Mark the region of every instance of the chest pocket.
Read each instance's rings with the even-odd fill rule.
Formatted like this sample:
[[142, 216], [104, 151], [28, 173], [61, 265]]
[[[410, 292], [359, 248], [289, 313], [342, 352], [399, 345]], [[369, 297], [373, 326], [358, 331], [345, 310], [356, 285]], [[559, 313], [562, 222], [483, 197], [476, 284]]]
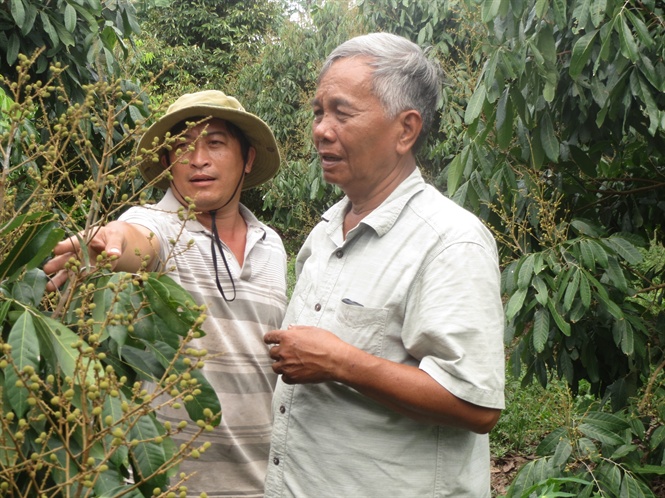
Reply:
[[370, 308], [340, 303], [336, 311], [335, 318], [338, 325], [333, 330], [342, 340], [366, 352], [376, 356], [383, 356], [383, 348], [388, 314], [388, 310], [383, 308]]

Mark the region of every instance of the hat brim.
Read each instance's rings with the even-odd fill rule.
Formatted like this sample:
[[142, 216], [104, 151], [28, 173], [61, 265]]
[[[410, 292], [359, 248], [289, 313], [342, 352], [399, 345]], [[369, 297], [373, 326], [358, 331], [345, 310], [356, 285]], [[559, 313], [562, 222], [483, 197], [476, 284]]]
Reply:
[[[239, 128], [256, 151], [256, 155], [251, 170], [245, 177], [243, 184], [243, 191], [264, 183], [274, 177], [280, 166], [280, 158], [278, 146], [272, 132], [265, 122], [255, 115], [239, 110], [211, 105], [199, 105], [185, 108], [165, 115], [152, 125], [144, 134], [139, 141], [137, 153], [143, 158], [139, 165], [139, 169], [143, 177], [149, 184], [165, 172], [160, 160], [161, 149], [165, 135], [170, 130], [178, 123], [188, 118], [203, 117], [217, 118], [230, 122]], [[168, 179], [164, 177], [153, 184], [164, 191], [169, 187], [170, 183]]]

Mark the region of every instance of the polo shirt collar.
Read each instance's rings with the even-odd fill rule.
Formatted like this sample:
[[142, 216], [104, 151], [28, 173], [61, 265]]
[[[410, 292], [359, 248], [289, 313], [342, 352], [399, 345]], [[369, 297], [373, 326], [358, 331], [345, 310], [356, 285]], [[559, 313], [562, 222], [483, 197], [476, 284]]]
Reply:
[[[248, 233], [260, 232], [259, 239], [265, 239], [266, 235], [265, 229], [263, 225], [250, 210], [241, 203], [239, 206], [239, 210], [248, 227]], [[177, 213], [180, 208], [186, 209], [174, 195], [171, 188], [168, 188], [163, 198], [158, 204], [159, 208], [169, 212]], [[204, 227], [197, 219], [185, 221], [185, 229], [193, 233], [201, 232], [210, 233], [210, 230]]]
[[[364, 218], [359, 224], [371, 227], [376, 233], [380, 237], [388, 233], [411, 198], [424, 189], [426, 184], [419, 169], [417, 167], [389, 196], [383, 203]], [[325, 212], [322, 217], [323, 221], [328, 222], [327, 232], [331, 234], [343, 226], [344, 215], [349, 207], [350, 201], [346, 196]]]

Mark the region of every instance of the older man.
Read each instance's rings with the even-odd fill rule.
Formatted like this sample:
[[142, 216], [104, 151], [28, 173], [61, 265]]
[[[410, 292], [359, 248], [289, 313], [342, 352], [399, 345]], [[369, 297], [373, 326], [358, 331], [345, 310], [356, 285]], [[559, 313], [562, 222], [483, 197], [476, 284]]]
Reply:
[[[155, 205], [131, 208], [117, 220], [98, 229], [87, 248], [95, 253], [106, 252], [117, 257], [115, 270], [135, 272], [147, 256], [149, 269], [166, 271], [192, 294], [198, 304], [205, 304], [208, 317], [203, 326], [206, 336], [192, 343], [210, 352], [203, 371], [219, 397], [223, 412], [221, 424], [208, 436], [212, 446], [197, 460], [184, 462], [180, 470], [196, 475], [186, 483], [189, 496], [198, 496], [205, 491], [208, 497], [262, 497], [269, 447], [271, 419], [270, 402], [277, 375], [272, 372], [263, 334], [281, 324], [286, 304], [286, 255], [279, 236], [255, 217], [240, 201], [241, 190], [261, 184], [276, 174], [280, 164], [278, 148], [271, 130], [260, 118], [246, 111], [235, 98], [213, 90], [184, 95], [175, 101], [163, 116], [149, 128], [139, 143], [140, 169], [145, 179], [166, 191], [163, 199]], [[48, 273], [55, 273], [52, 286], [59, 286], [67, 276], [63, 265], [79, 248], [78, 239], [74, 237], [60, 243], [55, 250], [56, 255], [43, 269]], [[161, 418], [181, 420], [187, 416], [173, 409], [161, 412]], [[193, 202], [193, 219], [183, 215]], [[187, 442], [194, 429], [186, 429], [182, 437]]]
[[413, 42], [391, 34], [371, 34], [349, 40], [334, 50], [323, 66], [313, 104], [313, 136], [326, 182], [339, 185], [347, 196], [325, 213], [300, 250], [297, 262], [298, 280], [281, 329], [266, 333], [275, 372], [282, 375], [273, 400], [274, 423], [266, 488], [267, 497], [456, 497], [481, 498], [490, 496], [488, 431], [494, 426], [504, 405], [503, 317], [496, 245], [490, 233], [478, 219], [424, 183], [414, 155], [432, 122], [439, 94], [438, 69]]

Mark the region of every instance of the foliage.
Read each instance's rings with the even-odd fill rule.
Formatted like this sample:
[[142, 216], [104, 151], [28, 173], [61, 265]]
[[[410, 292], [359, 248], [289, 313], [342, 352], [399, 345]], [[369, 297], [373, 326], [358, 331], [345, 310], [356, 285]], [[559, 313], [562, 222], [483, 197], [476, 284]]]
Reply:
[[[502, 412], [500, 419], [490, 433], [491, 455], [499, 459], [513, 455], [531, 455], [544, 436], [557, 428], [566, 424], [568, 420], [567, 414], [574, 399], [566, 385], [560, 381], [554, 381], [547, 385], [547, 389], [536, 383], [522, 386], [518, 378], [509, 376], [506, 380], [505, 396], [506, 400], [506, 407]], [[583, 386], [576, 397], [583, 398], [588, 396]]]
[[458, 202], [481, 214], [495, 230], [505, 264], [503, 283], [507, 298], [508, 340], [515, 335], [521, 342], [512, 359], [514, 372], [527, 365], [527, 381], [534, 376], [545, 385], [548, 371], [554, 371], [574, 388], [580, 379], [588, 379], [597, 395], [611, 394], [614, 407], [620, 408], [649, 373], [651, 364], [663, 358], [662, 339], [657, 333], [658, 309], [648, 309], [634, 296], [653, 285], [637, 268], [641, 260], [639, 246], [659, 231], [665, 205], [660, 201], [665, 184], [664, 154], [665, 118], [665, 24], [662, 7], [651, 2], [605, 0], [597, 3], [585, 0], [501, 2], [487, 0], [480, 3], [481, 18], [487, 23], [486, 62], [465, 112], [466, 133], [464, 147], [447, 168], [447, 192]]
[[537, 458], [528, 463], [521, 469], [508, 490], [506, 497], [574, 496], [578, 497], [607, 496], [656, 497], [649, 487], [649, 481], [655, 477], [665, 475], [665, 405], [661, 394], [648, 406], [633, 407], [614, 413], [606, 412], [597, 401], [579, 403], [568, 413], [569, 421], [543, 438], [536, 451]]
[[83, 86], [100, 79], [105, 74], [118, 74], [120, 62], [115, 53], [119, 48], [126, 56], [128, 49], [126, 41], [131, 35], [140, 32], [132, 2], [125, 0], [106, 1], [94, 0], [81, 0], [73, 2], [45, 2], [33, 0], [0, 0], [0, 74], [8, 81], [15, 81], [17, 62], [20, 54], [32, 55], [39, 52], [36, 62], [30, 68], [31, 80], [44, 82], [48, 77], [49, 66], [57, 64], [65, 69], [61, 76], [64, 88], [71, 100], [79, 102], [85, 93]]
[[[285, 3], [281, 0], [224, 1], [220, 0], [171, 0], [163, 2], [145, 3], [140, 13], [144, 29], [142, 50], [144, 51], [143, 70], [159, 73], [165, 65], [169, 67], [163, 79], [157, 82], [155, 90], [161, 93], [167, 91], [175, 97], [194, 89], [211, 88], [224, 90], [233, 95], [237, 94], [228, 88], [228, 75], [238, 64], [247, 64], [254, 54], [259, 53], [264, 44], [271, 42], [282, 22], [286, 11]], [[250, 58], [241, 61], [241, 56]]]
[[[39, 267], [65, 233], [78, 234], [84, 245], [95, 229], [129, 203], [138, 203], [146, 194], [135, 188], [137, 173], [135, 159], [126, 155], [143, 122], [126, 135], [117, 134], [117, 123], [139, 103], [137, 93], [126, 89], [122, 80], [87, 85], [83, 104], [73, 104], [53, 121], [45, 118], [50, 112], [36, 112], [53, 94], [69, 103], [67, 92], [60, 78], [62, 68], [50, 67], [51, 79], [42, 84], [28, 84], [33, 61], [21, 56], [15, 82], [1, 81], [12, 93], [0, 92], [0, 103], [4, 111], [0, 119], [0, 376], [0, 486], [3, 496], [154, 496], [181, 488], [186, 476], [175, 477], [178, 463], [185, 457], [198, 457], [206, 445], [196, 445], [196, 436], [218, 424], [221, 409], [214, 391], [200, 372], [206, 353], [187, 346], [190, 339], [200, 336], [204, 315], [185, 291], [165, 275], [142, 271], [136, 274], [108, 273], [110, 261], [104, 254], [92, 262], [87, 252], [69, 261], [70, 279], [63, 292], [45, 293], [48, 278]], [[154, 415], [158, 407], [153, 400], [161, 393], [168, 393], [165, 403], [182, 407], [198, 426], [198, 433], [184, 445], [176, 447], [170, 438], [188, 423], [162, 424]], [[103, 139], [101, 148], [89, 139], [93, 131]], [[143, 382], [152, 381], [151, 390]]]

